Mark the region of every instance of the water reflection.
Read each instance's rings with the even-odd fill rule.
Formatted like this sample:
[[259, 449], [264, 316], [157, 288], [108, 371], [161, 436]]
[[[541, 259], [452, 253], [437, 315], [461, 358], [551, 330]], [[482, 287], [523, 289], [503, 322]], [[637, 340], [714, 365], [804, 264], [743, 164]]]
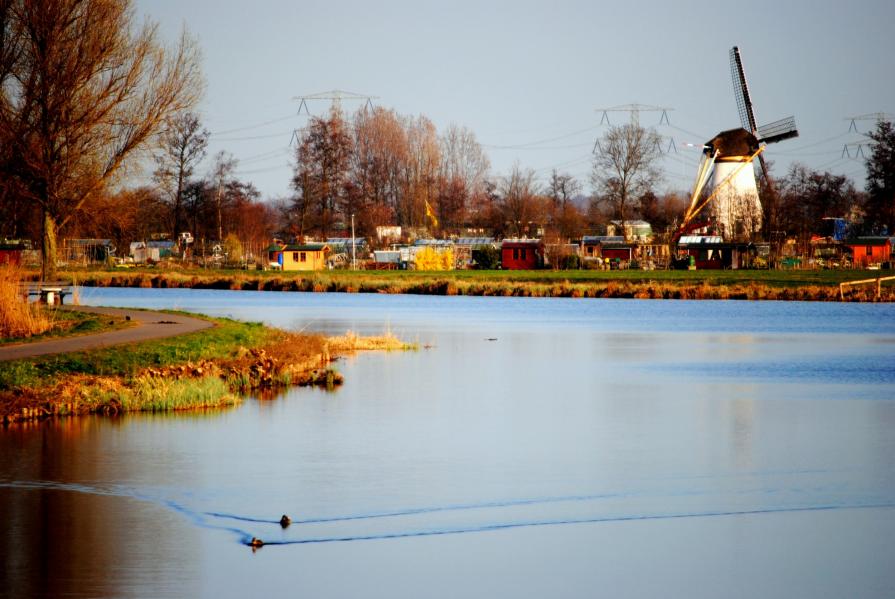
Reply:
[[[169, 563], [191, 563], [198, 546], [196, 531], [184, 528], [179, 519], [157, 505], [148, 504], [126, 491], [100, 487], [92, 489], [88, 483], [129, 480], [135, 468], [108, 441], [117, 437], [118, 424], [114, 420], [83, 417], [48, 423], [11, 427], [0, 436], [0, 451], [3, 480], [24, 482], [83, 481], [88, 484], [70, 488], [50, 484], [41, 489], [5, 486], [0, 490], [3, 518], [4, 592], [10, 597], [50, 597], [127, 596], [135, 586], [157, 589], [160, 596], [181, 596], [196, 593], [196, 581], [186, 568], [171, 572]], [[155, 468], [151, 462], [138, 464], [137, 469], [145, 473]]]
[[[390, 330], [432, 347], [413, 352], [351, 356], [337, 363], [347, 380], [336, 393], [295, 388], [268, 402], [250, 399], [231, 411], [107, 419], [75, 419], [8, 429], [0, 435], [0, 502], [4, 568], [15, 596], [220, 596], [291, 593], [312, 596], [587, 596], [595, 589], [623, 596], [803, 596], [807, 594], [878, 596], [895, 583], [888, 557], [895, 524], [895, 403], [891, 395], [895, 372], [880, 347], [895, 335], [893, 308], [848, 306], [663, 302], [388, 297], [102, 289], [91, 296], [97, 302], [191, 309], [340, 334], [349, 329], [372, 335]], [[61, 580], [43, 581], [60, 563], [71, 563]], [[254, 536], [268, 543], [254, 554], [241, 544]], [[284, 530], [277, 521], [286, 512], [294, 523]]]

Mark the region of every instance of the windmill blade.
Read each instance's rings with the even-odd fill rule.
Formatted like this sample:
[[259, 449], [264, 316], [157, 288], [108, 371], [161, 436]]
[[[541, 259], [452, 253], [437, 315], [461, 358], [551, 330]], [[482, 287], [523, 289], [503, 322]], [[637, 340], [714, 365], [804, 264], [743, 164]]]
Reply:
[[747, 84], [738, 47], [734, 46], [730, 51], [730, 58], [731, 72], [735, 96], [742, 127], [751, 133], [756, 134], [757, 128], [752, 103]]
[[799, 136], [794, 117], [792, 116], [758, 127], [756, 136], [760, 142], [767, 143], [775, 143], [780, 141]]

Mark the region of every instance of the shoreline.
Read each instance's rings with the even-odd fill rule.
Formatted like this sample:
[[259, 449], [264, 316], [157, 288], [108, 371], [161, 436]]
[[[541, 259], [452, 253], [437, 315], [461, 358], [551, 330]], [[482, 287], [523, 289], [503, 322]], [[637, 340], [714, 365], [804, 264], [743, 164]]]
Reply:
[[[652, 271], [636, 276], [587, 275], [588, 271], [563, 272], [532, 271], [519, 274], [515, 271], [499, 271], [477, 275], [465, 271], [433, 272], [407, 271], [390, 274], [368, 274], [364, 271], [249, 274], [245, 272], [214, 273], [185, 271], [131, 272], [91, 272], [69, 272], [78, 285], [89, 287], [175, 288], [332, 293], [372, 293], [452, 296], [541, 297], [653, 299], [779, 301], [841, 301], [839, 282], [861, 278], [876, 278], [862, 271], [828, 276], [829, 282], [813, 280], [804, 276], [762, 275], [763, 271], [722, 271], [719, 275], [702, 271], [703, 278], [692, 275], [668, 275], [679, 271]], [[844, 302], [895, 302], [895, 284], [883, 284], [881, 298], [876, 298], [876, 286], [848, 289]]]
[[289, 332], [259, 324], [192, 315], [214, 323], [211, 328], [166, 339], [0, 362], [0, 422], [6, 425], [58, 417], [95, 414], [117, 415], [129, 412], [160, 412], [217, 409], [238, 405], [246, 395], [254, 395], [261, 399], [271, 399], [292, 386], [321, 386], [331, 390], [343, 383], [343, 376], [330, 365], [340, 357], [360, 350], [401, 350], [414, 348], [393, 337], [358, 337], [351, 334], [335, 337]]

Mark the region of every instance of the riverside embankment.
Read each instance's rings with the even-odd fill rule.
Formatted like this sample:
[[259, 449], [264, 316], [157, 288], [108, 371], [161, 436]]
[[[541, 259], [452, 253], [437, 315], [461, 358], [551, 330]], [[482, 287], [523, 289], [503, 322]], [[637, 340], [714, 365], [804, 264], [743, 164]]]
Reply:
[[[206, 289], [442, 295], [665, 299], [840, 301], [840, 282], [879, 277], [882, 271], [811, 270], [799, 271], [460, 271], [434, 272], [408, 271], [329, 271], [305, 273], [282, 273], [278, 272], [142, 269], [70, 271], [65, 273], [80, 285], [91, 287], [185, 288]], [[845, 296], [846, 301], [895, 301], [895, 285], [889, 282], [882, 285], [880, 297], [876, 297], [876, 286], [849, 289]]]

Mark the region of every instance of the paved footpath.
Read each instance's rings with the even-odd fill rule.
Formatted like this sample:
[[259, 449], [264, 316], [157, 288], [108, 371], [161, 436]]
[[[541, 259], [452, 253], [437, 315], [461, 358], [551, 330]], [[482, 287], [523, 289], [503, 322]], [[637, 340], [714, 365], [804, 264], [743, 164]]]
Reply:
[[61, 306], [60, 309], [129, 317], [136, 325], [120, 330], [13, 345], [0, 346], [0, 361], [13, 360], [38, 356], [95, 349], [156, 339], [171, 337], [211, 328], [215, 324], [205, 320], [178, 315], [147, 311], [87, 306]]

